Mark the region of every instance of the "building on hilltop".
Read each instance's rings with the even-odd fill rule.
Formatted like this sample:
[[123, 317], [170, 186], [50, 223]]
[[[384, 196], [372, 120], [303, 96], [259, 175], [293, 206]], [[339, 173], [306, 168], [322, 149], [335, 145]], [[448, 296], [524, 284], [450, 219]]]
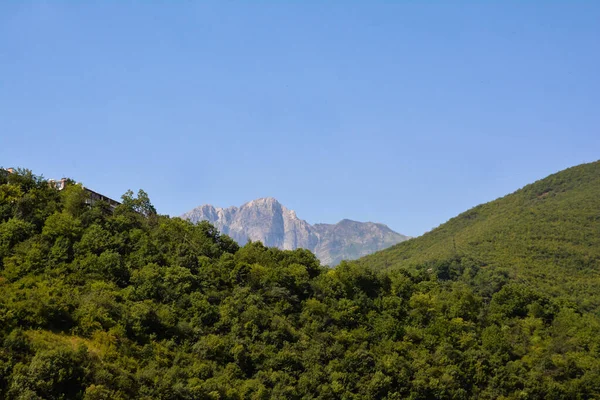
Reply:
[[[106, 196], [102, 194], [92, 190], [86, 187], [81, 184], [78, 184], [81, 186], [88, 196], [85, 203], [91, 206], [95, 203], [99, 201], [105, 201], [110, 207], [112, 211], [121, 203]], [[49, 185], [60, 191], [64, 189], [67, 185], [69, 181], [67, 178], [63, 178], [59, 181], [53, 180], [48, 180]]]
[[[86, 197], [85, 203], [91, 206], [95, 203], [99, 201], [103, 201], [107, 203], [112, 211], [121, 203], [106, 196], [100, 193], [94, 191], [86, 187], [81, 184], [79, 184], [87, 194], [87, 199]], [[48, 181], [48, 185], [60, 191], [66, 188], [67, 184], [69, 183], [69, 179], [63, 178], [59, 180], [49, 179]], [[8, 168], [4, 170], [11, 174], [16, 172], [14, 168]]]
[[86, 200], [86, 204], [92, 205], [96, 202], [98, 201], [102, 201], [107, 202], [112, 212], [118, 205], [122, 204], [108, 197], [94, 191], [88, 188], [82, 186], [88, 195], [88, 197]]
[[68, 180], [67, 178], [63, 178], [59, 181], [57, 181], [53, 179], [48, 180], [48, 185], [60, 191], [61, 190], [63, 190], [66, 186]]

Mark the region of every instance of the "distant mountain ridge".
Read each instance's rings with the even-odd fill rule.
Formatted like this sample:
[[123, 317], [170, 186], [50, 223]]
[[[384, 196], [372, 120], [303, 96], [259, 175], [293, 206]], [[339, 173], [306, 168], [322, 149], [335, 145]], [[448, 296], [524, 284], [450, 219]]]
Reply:
[[195, 222], [206, 220], [212, 223], [223, 233], [228, 235], [242, 245], [249, 240], [263, 242], [266, 246], [289, 250], [304, 248], [313, 251], [324, 265], [337, 265], [342, 259], [353, 260], [386, 248], [410, 238], [395, 232], [384, 224], [369, 222], [359, 222], [345, 219], [335, 224], [311, 224], [297, 217], [295, 211], [288, 209], [271, 196], [250, 201], [239, 207], [220, 208], [209, 205], [202, 205], [182, 215], [182, 218]]

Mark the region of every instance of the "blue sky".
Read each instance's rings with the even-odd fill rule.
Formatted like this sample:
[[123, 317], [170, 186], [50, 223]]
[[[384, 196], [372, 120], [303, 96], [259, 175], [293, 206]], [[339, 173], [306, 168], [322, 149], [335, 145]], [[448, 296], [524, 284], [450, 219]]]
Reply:
[[294, 2], [247, 1], [207, 2], [134, 2], [4, 1], [0, 3], [0, 166], [24, 166], [50, 179], [68, 176], [116, 199], [128, 189], [145, 189], [160, 213], [178, 215], [205, 202], [221, 206], [239, 205], [254, 198], [274, 196], [309, 222], [336, 222], [343, 218], [382, 222], [402, 233], [417, 236], [473, 206], [504, 195], [560, 169], [600, 159], [600, 3], [571, 1], [421, 2], [414, 1]]

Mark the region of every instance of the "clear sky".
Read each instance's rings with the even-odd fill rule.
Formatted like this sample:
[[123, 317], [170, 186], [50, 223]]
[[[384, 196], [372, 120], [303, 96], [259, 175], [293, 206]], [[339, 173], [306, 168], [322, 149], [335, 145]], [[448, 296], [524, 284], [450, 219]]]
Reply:
[[401, 233], [417, 236], [471, 207], [506, 194], [558, 170], [600, 158], [600, 1], [385, 1], [315, 2], [286, 1], [144, 2], [28, 1], [0, 1], [0, 166], [24, 166], [48, 178], [70, 177], [117, 200], [128, 189], [144, 189], [160, 213], [178, 215], [205, 202], [219, 206], [239, 205], [254, 198], [274, 196], [309, 222], [336, 222], [343, 218], [382, 222]]

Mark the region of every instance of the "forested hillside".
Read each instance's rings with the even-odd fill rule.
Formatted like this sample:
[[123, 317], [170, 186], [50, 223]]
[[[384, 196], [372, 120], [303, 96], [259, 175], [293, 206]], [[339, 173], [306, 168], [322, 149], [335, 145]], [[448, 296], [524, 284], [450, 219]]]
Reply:
[[[405, 399], [580, 399], [600, 397], [600, 320], [592, 313], [584, 295], [577, 296], [579, 303], [536, 288], [533, 273], [527, 282], [512, 276], [509, 263], [502, 268], [442, 244], [417, 259], [416, 241], [409, 241], [414, 269], [375, 270], [365, 263], [342, 263], [335, 269], [322, 268], [313, 254], [305, 250], [283, 251], [254, 242], [241, 247], [206, 223], [198, 224], [158, 215], [145, 192], [127, 193], [113, 213], [102, 201], [87, 207], [83, 190], [73, 183], [60, 192], [26, 169], [11, 174], [0, 169], [0, 398], [13, 399]], [[532, 251], [528, 258], [514, 257], [518, 263], [564, 257], [564, 264], [548, 263], [554, 269], [575, 268], [596, 280], [594, 239], [586, 237], [598, 219], [598, 213], [571, 221], [569, 208], [575, 204], [564, 196], [570, 191], [593, 205], [597, 200], [579, 186], [590, 184], [559, 179], [554, 186], [535, 185], [513, 202], [544, 202], [556, 198], [554, 213], [542, 215], [568, 233], [560, 237], [560, 228], [526, 235], [522, 244]], [[490, 215], [487, 205], [456, 219], [461, 224]], [[516, 247], [525, 228], [497, 236], [498, 241], [511, 237]], [[476, 245], [456, 234], [456, 249], [472, 249]], [[382, 258], [381, 254], [369, 259], [379, 267], [401, 258]], [[573, 243], [571, 225], [581, 226], [581, 242]], [[556, 286], [570, 285], [570, 274], [563, 272]], [[582, 167], [596, 175], [599, 164]], [[545, 235], [549, 235], [548, 246], [540, 247]], [[484, 249], [500, 246], [483, 242]], [[486, 249], [477, 255], [494, 254]]]
[[[600, 313], [600, 161], [570, 168], [538, 181], [502, 198], [473, 208], [424, 235], [363, 258], [361, 262], [370, 267], [380, 269], [405, 268], [409, 270], [425, 269], [437, 266], [458, 266], [461, 260], [475, 264], [480, 268], [506, 271], [513, 281], [530, 285], [552, 297], [559, 297], [577, 304], [580, 308]], [[446, 272], [452, 276], [458, 273], [451, 268]]]

